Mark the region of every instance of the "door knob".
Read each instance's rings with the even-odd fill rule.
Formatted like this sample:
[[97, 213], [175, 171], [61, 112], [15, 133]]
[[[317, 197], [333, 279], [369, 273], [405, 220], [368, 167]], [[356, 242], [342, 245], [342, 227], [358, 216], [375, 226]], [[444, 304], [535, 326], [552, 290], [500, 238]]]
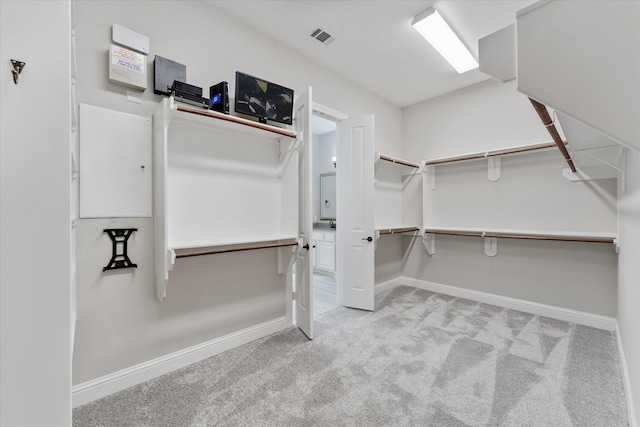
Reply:
[[308, 243], [302, 246], [303, 248], [304, 249], [309, 250], [309, 248], [310, 248]]
[[367, 240], [365, 241], [372, 242], [373, 240], [373, 238], [370, 236], [366, 238], [362, 238], [362, 240]]

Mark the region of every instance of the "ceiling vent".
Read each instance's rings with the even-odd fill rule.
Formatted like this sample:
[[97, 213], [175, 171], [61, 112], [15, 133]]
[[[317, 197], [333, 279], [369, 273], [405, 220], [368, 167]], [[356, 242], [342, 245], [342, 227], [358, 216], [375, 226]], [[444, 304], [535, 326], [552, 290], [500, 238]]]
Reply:
[[325, 31], [319, 28], [317, 28], [309, 35], [312, 37], [317, 40], [326, 45], [327, 44], [331, 43], [334, 39], [335, 38]]

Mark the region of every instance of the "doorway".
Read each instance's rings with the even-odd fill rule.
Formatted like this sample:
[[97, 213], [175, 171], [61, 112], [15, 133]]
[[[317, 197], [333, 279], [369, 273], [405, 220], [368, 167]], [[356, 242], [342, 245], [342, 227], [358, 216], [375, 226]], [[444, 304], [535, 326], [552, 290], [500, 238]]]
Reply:
[[313, 188], [313, 243], [315, 249], [313, 255], [313, 314], [315, 318], [338, 307], [340, 303], [340, 294], [337, 279], [338, 258], [337, 249], [338, 236], [337, 221], [337, 185], [338, 181], [337, 172], [337, 154], [338, 132], [337, 118], [330, 117], [314, 109], [312, 118], [313, 150], [312, 156]]

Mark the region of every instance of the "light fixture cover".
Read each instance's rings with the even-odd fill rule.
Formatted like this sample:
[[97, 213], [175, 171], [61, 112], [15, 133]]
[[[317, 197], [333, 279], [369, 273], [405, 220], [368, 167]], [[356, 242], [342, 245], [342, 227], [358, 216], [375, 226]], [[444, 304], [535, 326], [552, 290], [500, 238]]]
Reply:
[[454, 67], [458, 73], [462, 73], [478, 67], [478, 63], [454, 32], [432, 6], [423, 12], [415, 16], [412, 25], [436, 50], [442, 57]]

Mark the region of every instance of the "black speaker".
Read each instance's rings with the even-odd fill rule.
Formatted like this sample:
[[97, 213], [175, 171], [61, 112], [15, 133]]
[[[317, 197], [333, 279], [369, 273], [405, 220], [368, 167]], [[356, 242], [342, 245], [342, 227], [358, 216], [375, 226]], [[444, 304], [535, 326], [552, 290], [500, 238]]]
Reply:
[[213, 86], [210, 86], [209, 95], [210, 106], [210, 110], [212, 110], [227, 114], [229, 113], [229, 105], [228, 86], [227, 82], [223, 81]]

